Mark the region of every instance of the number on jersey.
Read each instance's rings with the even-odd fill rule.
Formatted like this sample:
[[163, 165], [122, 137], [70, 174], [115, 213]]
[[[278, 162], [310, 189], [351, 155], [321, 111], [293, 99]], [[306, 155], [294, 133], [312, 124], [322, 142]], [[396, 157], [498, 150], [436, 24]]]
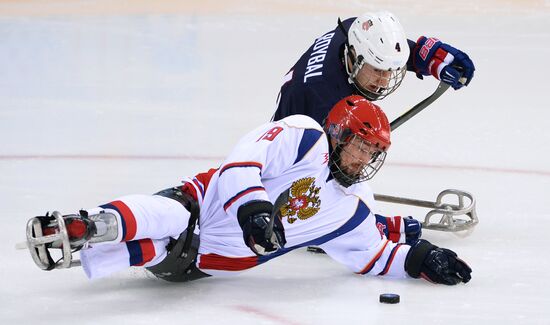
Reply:
[[261, 140], [273, 141], [279, 133], [283, 131], [283, 128], [278, 126], [276, 126], [264, 133], [256, 142], [260, 141]]

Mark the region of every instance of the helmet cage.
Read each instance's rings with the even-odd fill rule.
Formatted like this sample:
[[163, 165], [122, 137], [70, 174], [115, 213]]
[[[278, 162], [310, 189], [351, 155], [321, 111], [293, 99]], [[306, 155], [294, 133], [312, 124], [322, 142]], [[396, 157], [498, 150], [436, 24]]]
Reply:
[[[368, 180], [374, 177], [383, 164], [387, 153], [385, 150], [381, 150], [378, 146], [372, 145], [360, 136], [356, 134], [352, 134], [349, 129], [342, 131], [340, 139], [346, 139], [342, 141], [335, 138], [337, 141], [329, 157], [329, 167], [332, 175], [341, 185], [345, 187]], [[349, 155], [354, 160], [360, 163], [361, 167], [356, 169], [352, 172], [348, 167], [342, 165], [342, 154]], [[348, 148], [352, 145], [357, 146], [360, 153], [369, 153], [370, 158], [367, 162], [362, 158], [365, 154], [361, 154], [358, 158]]]
[[[345, 43], [344, 63], [348, 77], [348, 81], [353, 84], [357, 91], [371, 101], [380, 100], [392, 93], [399, 87], [406, 73], [406, 66], [397, 69], [381, 70], [377, 69], [369, 64], [365, 62], [364, 58], [361, 54], [355, 57], [353, 46]], [[357, 79], [363, 68], [370, 70], [368, 77], [361, 80]], [[387, 86], [383, 87], [378, 87], [382, 84]]]

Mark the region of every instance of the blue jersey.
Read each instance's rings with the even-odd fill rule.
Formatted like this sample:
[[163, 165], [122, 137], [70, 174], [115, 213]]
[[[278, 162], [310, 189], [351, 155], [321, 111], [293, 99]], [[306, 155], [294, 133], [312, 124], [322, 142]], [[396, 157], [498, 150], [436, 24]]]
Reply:
[[[275, 121], [291, 115], [300, 114], [309, 116], [322, 125], [324, 119], [335, 103], [344, 97], [355, 93], [355, 87], [348, 82], [348, 76], [342, 61], [344, 45], [348, 36], [338, 27], [316, 39], [314, 43], [301, 57], [286, 76], [285, 83], [280, 90], [278, 107], [273, 117]], [[344, 26], [347, 31], [356, 17], [343, 21]]]
[[[343, 60], [345, 43], [347, 38], [347, 33], [356, 16], [342, 21], [345, 32], [338, 26], [333, 30], [316, 39], [314, 43], [300, 58], [285, 77], [285, 82], [281, 88], [278, 100], [278, 107], [272, 119], [276, 121], [291, 115], [300, 114], [309, 116], [322, 125], [327, 114], [337, 102], [348, 95], [359, 94], [354, 86], [349, 83]], [[414, 41], [408, 40], [411, 50], [415, 45]], [[412, 66], [408, 64], [408, 70], [412, 70]]]

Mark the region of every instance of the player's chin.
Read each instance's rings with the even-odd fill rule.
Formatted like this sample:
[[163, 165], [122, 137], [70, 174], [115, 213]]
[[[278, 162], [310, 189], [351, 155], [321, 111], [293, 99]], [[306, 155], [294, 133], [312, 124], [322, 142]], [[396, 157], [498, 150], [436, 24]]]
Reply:
[[362, 169], [357, 170], [353, 169], [355, 170], [343, 170], [343, 171], [348, 178], [353, 179], [360, 178], [361, 176]]

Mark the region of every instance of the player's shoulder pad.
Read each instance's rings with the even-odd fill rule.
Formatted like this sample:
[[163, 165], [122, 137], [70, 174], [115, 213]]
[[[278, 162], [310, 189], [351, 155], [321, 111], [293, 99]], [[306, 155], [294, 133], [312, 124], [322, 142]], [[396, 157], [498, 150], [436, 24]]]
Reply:
[[282, 123], [289, 127], [293, 128], [306, 129], [314, 129], [324, 133], [322, 126], [311, 117], [305, 115], [301, 115], [297, 114], [298, 115], [293, 115], [286, 117], [278, 122]]
[[344, 193], [348, 195], [352, 195], [356, 196], [366, 203], [369, 208], [373, 211], [377, 210], [376, 206], [376, 202], [374, 199], [374, 194], [372, 188], [365, 182], [361, 182], [352, 185], [347, 188], [343, 188]]

